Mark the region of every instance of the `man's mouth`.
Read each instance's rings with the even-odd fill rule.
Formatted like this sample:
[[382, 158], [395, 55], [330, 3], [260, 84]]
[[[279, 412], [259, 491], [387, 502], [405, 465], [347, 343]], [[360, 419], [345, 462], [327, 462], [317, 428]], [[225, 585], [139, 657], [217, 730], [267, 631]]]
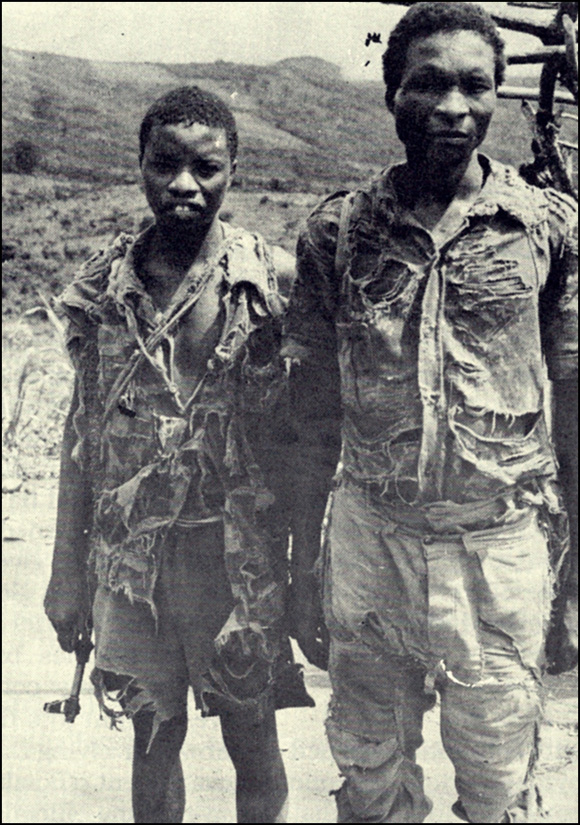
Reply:
[[441, 132], [435, 132], [431, 134], [432, 138], [438, 141], [461, 144], [470, 140], [470, 135], [460, 131], [443, 131]]

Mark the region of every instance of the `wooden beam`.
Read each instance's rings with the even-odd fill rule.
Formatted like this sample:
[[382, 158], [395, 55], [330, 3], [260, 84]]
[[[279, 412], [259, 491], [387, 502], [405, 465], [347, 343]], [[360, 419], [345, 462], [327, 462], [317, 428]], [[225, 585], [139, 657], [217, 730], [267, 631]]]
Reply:
[[[540, 94], [538, 89], [529, 87], [520, 87], [504, 86], [499, 88], [498, 93], [498, 97], [504, 99], [516, 99], [539, 100]], [[571, 93], [563, 91], [556, 91], [554, 95], [554, 102], [575, 105], [575, 101], [574, 97]]]
[[[503, 13], [493, 13], [492, 16], [498, 25], [507, 29], [532, 35], [538, 37], [543, 43], [546, 38], [553, 41], [555, 35], [550, 29], [549, 25], [542, 24], [526, 18], [513, 16]], [[563, 35], [557, 39], [563, 41]]]
[[537, 9], [552, 10], [557, 11], [559, 7], [559, 2], [549, 2], [546, 0], [546, 2], [518, 2], [518, 0], [514, 0], [506, 4], [509, 6], [520, 7]]
[[519, 55], [508, 55], [507, 60], [509, 65], [529, 64], [538, 63], [542, 63], [554, 54], [566, 54], [566, 46], [548, 46], [538, 50]]
[[[551, 44], [563, 42], [563, 34], [559, 33], [555, 35], [553, 31], [550, 27], [550, 20], [544, 23], [535, 21], [526, 17], [518, 15], [515, 11], [512, 15], [508, 12], [493, 12], [491, 15], [498, 25], [511, 30], [530, 34], [537, 37], [544, 43], [546, 39]], [[416, 0], [409, 2], [397, 2], [396, 5], [409, 6], [415, 5]], [[382, 4], [393, 5], [393, 3], [381, 0]], [[560, 3], [555, 3], [557, 8]]]

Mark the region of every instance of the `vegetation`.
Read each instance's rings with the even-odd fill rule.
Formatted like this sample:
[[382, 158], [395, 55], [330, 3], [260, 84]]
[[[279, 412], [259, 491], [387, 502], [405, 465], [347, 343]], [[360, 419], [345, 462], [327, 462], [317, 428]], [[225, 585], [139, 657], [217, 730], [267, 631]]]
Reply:
[[[57, 318], [50, 308], [50, 299], [59, 293], [82, 261], [121, 232], [137, 232], [148, 219], [148, 208], [139, 186], [136, 152], [138, 123], [148, 104], [161, 92], [181, 84], [196, 83], [221, 95], [232, 104], [239, 125], [241, 150], [236, 182], [223, 207], [226, 220], [260, 231], [267, 240], [293, 252], [300, 224], [323, 194], [365, 179], [402, 157], [391, 118], [385, 110], [382, 85], [346, 83], [334, 65], [313, 58], [287, 59], [267, 67], [243, 66], [227, 63], [174, 65], [105, 63], [3, 49], [5, 150], [3, 159], [3, 311], [7, 318], [3, 338], [3, 444], [8, 479], [56, 472], [61, 430], [70, 392], [71, 372], [61, 342]], [[486, 149], [495, 158], [518, 165], [529, 156], [529, 137], [516, 100], [501, 103]]]

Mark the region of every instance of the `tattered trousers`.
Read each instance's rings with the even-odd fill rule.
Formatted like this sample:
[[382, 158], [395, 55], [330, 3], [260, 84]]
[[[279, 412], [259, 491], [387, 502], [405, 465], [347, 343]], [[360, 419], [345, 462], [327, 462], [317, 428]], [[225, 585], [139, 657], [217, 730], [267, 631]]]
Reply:
[[492, 529], [457, 535], [414, 535], [386, 516], [384, 509], [359, 488], [344, 482], [334, 496], [324, 560], [323, 583], [326, 620], [331, 634], [330, 673], [333, 691], [327, 727], [330, 747], [345, 781], [337, 796], [339, 822], [422, 823], [432, 807], [423, 790], [423, 774], [414, 757], [422, 743], [422, 713], [434, 704], [434, 693], [425, 690], [426, 676], [430, 675], [441, 696], [441, 731], [444, 747], [454, 766], [460, 803], [470, 821], [484, 823], [503, 822], [508, 810], [514, 821], [526, 821], [526, 809], [537, 793], [530, 786], [541, 714], [539, 668], [551, 599], [551, 586], [546, 539], [533, 510], [515, 512], [510, 523]]

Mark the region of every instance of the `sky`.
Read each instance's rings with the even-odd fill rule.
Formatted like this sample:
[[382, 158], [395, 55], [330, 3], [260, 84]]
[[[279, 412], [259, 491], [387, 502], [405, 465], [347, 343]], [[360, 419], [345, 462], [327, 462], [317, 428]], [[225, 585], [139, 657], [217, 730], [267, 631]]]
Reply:
[[[308, 55], [322, 58], [340, 66], [346, 79], [378, 80], [381, 76], [381, 56], [388, 34], [406, 9], [401, 5], [372, 2], [15, 2], [3, 2], [2, 7], [2, 45], [29, 51], [42, 51], [95, 60], [168, 62], [175, 63], [226, 61], [263, 64], [286, 58]], [[381, 33], [381, 42], [365, 45], [369, 33]], [[482, 3], [491, 9], [506, 3]]]

